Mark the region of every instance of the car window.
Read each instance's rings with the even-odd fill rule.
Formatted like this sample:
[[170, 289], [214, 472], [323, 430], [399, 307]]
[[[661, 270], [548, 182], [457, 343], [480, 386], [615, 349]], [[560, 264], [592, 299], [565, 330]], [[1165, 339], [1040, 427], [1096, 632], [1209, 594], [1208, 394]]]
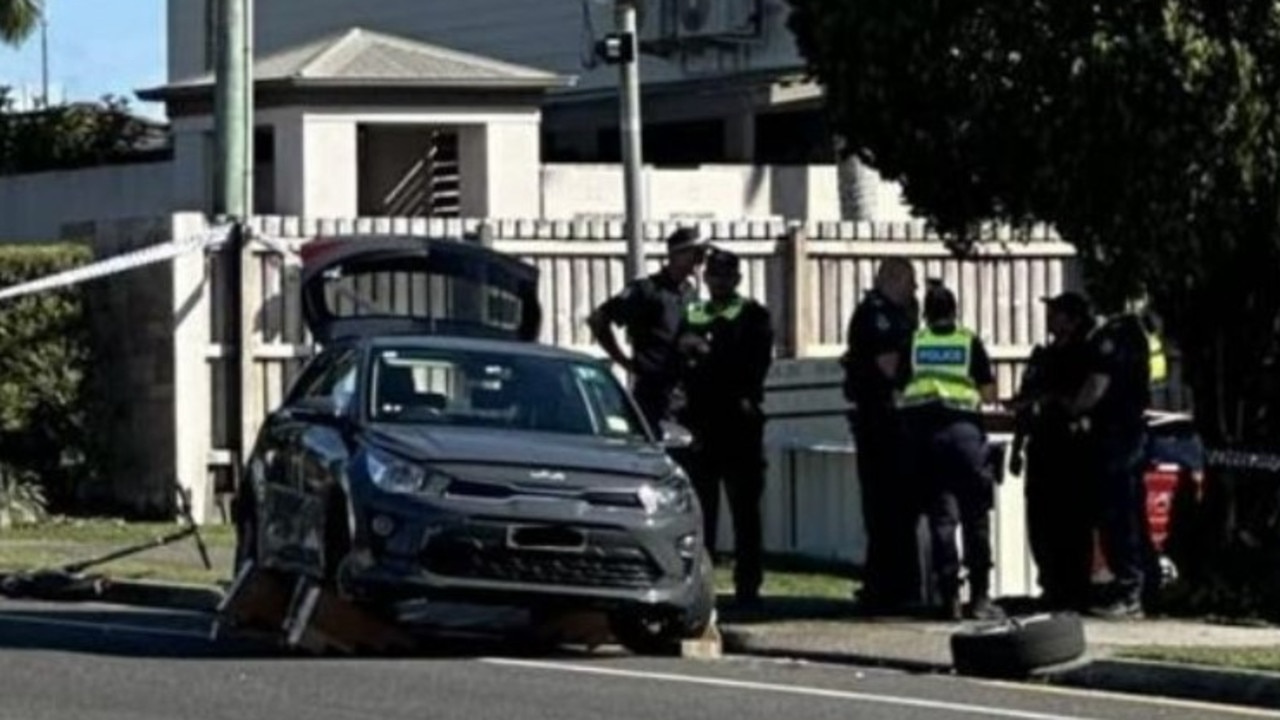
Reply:
[[312, 397], [330, 397], [341, 412], [348, 409], [355, 395], [358, 377], [359, 355], [357, 351], [349, 349], [336, 352], [318, 359], [316, 364], [308, 368], [300, 380], [291, 401]]
[[298, 399], [308, 396], [315, 385], [323, 380], [341, 353], [337, 352], [325, 352], [316, 356], [305, 365], [289, 392], [288, 402], [294, 402]]
[[405, 348], [381, 350], [376, 357], [371, 377], [370, 412], [375, 421], [402, 423], [442, 424], [568, 434], [625, 437], [644, 437], [642, 427], [618, 381], [596, 364], [533, 355], [486, 353], [471, 351]]

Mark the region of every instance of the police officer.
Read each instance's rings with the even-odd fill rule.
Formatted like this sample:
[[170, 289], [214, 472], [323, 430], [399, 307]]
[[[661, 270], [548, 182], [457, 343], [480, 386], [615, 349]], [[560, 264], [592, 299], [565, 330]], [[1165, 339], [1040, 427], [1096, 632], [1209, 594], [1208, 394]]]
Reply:
[[908, 353], [915, 328], [914, 301], [917, 286], [914, 268], [908, 260], [891, 256], [879, 266], [874, 286], [855, 309], [847, 328], [848, 348], [842, 359], [845, 398], [855, 406], [849, 419], [855, 442], [857, 467], [867, 544], [862, 591], [858, 598], [861, 613], [874, 614], [910, 609], [923, 604], [919, 545], [917, 533], [921, 508], [909, 485], [901, 417], [895, 405], [895, 394], [904, 381]]
[[689, 469], [703, 511], [705, 544], [714, 556], [722, 481], [733, 521], [735, 553], [734, 579], [736, 600], [745, 606], [757, 602], [763, 578], [761, 503], [765, 478], [763, 435], [765, 421], [762, 409], [765, 380], [773, 358], [774, 336], [770, 314], [764, 305], [737, 292], [742, 278], [738, 256], [718, 249], [709, 255], [703, 277], [711, 299], [688, 306], [679, 342], [686, 364], [682, 383], [687, 403], [679, 417], [692, 432], [695, 441]]
[[[668, 419], [680, 369], [676, 345], [677, 335], [686, 307], [698, 298], [690, 279], [705, 259], [707, 244], [694, 229], [683, 228], [675, 231], [667, 239], [667, 261], [659, 271], [649, 276], [628, 283], [622, 291], [599, 306], [587, 320], [596, 340], [613, 361], [633, 375], [633, 394], [649, 426], [660, 433], [661, 421]], [[631, 358], [622, 352], [613, 331], [613, 325], [625, 326], [632, 351]]]
[[1132, 619], [1144, 616], [1143, 604], [1145, 552], [1145, 494], [1142, 475], [1146, 456], [1146, 411], [1150, 403], [1153, 364], [1163, 366], [1163, 353], [1153, 354], [1153, 345], [1139, 317], [1126, 313], [1108, 319], [1092, 335], [1089, 349], [1086, 381], [1070, 408], [1078, 425], [1088, 430], [1098, 502], [1099, 524], [1103, 553], [1114, 580], [1107, 599], [1093, 610], [1098, 616], [1116, 619]]
[[[992, 555], [990, 543], [990, 514], [994, 498], [994, 482], [987, 464], [988, 447], [980, 416], [981, 405], [996, 401], [994, 377], [989, 358], [981, 338], [957, 323], [956, 297], [942, 284], [931, 281], [924, 300], [925, 325], [914, 336], [910, 358], [910, 379], [899, 399], [909, 431], [921, 460], [921, 472], [926, 485], [935, 579], [942, 601], [941, 618], [993, 619], [1003, 615], [989, 596]], [[964, 564], [967, 569], [971, 602], [963, 611], [960, 602], [960, 561], [957, 551], [957, 526], [963, 524]]]
[[1025, 489], [1028, 534], [1042, 592], [1042, 602], [1047, 609], [1084, 611], [1088, 608], [1092, 568], [1094, 519], [1092, 496], [1081, 488], [1092, 469], [1085, 460], [1089, 447], [1084, 437], [1074, 430], [1066, 405], [1076, 396], [1085, 380], [1090, 335], [1096, 324], [1088, 301], [1079, 293], [1067, 292], [1045, 300], [1050, 344], [1036, 348], [1027, 366], [1019, 392], [1011, 405], [1018, 415], [1009, 469], [1022, 475], [1025, 456]]

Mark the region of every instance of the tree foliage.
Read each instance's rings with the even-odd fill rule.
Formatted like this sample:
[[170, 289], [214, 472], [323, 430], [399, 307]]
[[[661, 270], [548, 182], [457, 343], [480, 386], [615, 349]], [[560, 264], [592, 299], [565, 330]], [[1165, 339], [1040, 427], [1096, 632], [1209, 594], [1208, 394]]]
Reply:
[[0, 175], [71, 169], [136, 159], [140, 156], [139, 147], [153, 130], [149, 124], [130, 113], [127, 100], [108, 96], [99, 103], [81, 103], [62, 105], [34, 112], [12, 112], [5, 89], [0, 87]]
[[39, 25], [44, 9], [44, 0], [0, 0], [0, 44], [16, 46], [25, 41], [35, 30]]
[[[1192, 391], [1198, 425], [1211, 446], [1275, 450], [1280, 431], [1280, 4], [1270, 0], [1099, 0], [1090, 3], [1055, 0], [792, 0], [791, 26], [812, 73], [824, 87], [833, 126], [862, 161], [904, 185], [906, 199], [961, 251], [979, 239], [974, 231], [980, 221], [1047, 222], [1078, 249], [1092, 294], [1106, 306], [1139, 294], [1149, 297], [1183, 355], [1183, 379]], [[1260, 524], [1280, 546], [1280, 513], [1272, 478], [1270, 495], [1233, 508], [1261, 512]]]
[[[5, 495], [11, 500], [21, 497], [47, 499], [52, 509], [62, 512], [77, 506], [96, 481], [101, 452], [91, 381], [94, 370], [94, 354], [89, 335], [89, 321], [82, 288], [67, 288], [4, 301], [0, 308], [0, 476], [5, 477]], [[31, 245], [10, 245], [0, 248], [0, 287], [6, 287], [73, 268], [93, 259], [88, 247], [72, 244]], [[40, 497], [19, 491], [35, 482], [44, 488]]]

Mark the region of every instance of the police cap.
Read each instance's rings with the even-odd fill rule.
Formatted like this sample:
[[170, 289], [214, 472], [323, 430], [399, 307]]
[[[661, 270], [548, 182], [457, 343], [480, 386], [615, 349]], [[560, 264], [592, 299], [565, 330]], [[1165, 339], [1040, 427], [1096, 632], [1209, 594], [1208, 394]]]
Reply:
[[945, 286], [941, 280], [931, 279], [927, 281], [927, 287], [924, 299], [924, 315], [927, 320], [941, 320], [954, 318], [957, 312], [957, 300], [953, 292]]
[[1073, 318], [1085, 318], [1091, 315], [1091, 306], [1088, 300], [1078, 292], [1068, 291], [1055, 296], [1041, 298], [1049, 312], [1061, 312]]
[[672, 254], [687, 250], [702, 248], [706, 246], [708, 241], [701, 237], [699, 231], [695, 228], [690, 228], [686, 227], [677, 229], [667, 237], [666, 242], [668, 254]]
[[705, 274], [718, 277], [734, 277], [740, 275], [740, 259], [738, 255], [729, 251], [716, 249], [709, 256], [706, 263]]

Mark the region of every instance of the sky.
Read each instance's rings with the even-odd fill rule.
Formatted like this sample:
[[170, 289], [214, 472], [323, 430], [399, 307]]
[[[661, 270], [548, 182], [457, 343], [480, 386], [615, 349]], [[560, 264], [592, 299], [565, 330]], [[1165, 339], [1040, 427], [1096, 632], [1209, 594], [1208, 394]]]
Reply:
[[[166, 79], [166, 0], [45, 0], [47, 9], [50, 94], [55, 102], [64, 98], [69, 101], [97, 100], [107, 93], [126, 97], [136, 112], [155, 117], [163, 117], [163, 106], [152, 103], [141, 103], [134, 94], [136, 90], [163, 84]], [[41, 43], [38, 31], [17, 50], [0, 45], [0, 85], [28, 89], [38, 95], [41, 84]]]

